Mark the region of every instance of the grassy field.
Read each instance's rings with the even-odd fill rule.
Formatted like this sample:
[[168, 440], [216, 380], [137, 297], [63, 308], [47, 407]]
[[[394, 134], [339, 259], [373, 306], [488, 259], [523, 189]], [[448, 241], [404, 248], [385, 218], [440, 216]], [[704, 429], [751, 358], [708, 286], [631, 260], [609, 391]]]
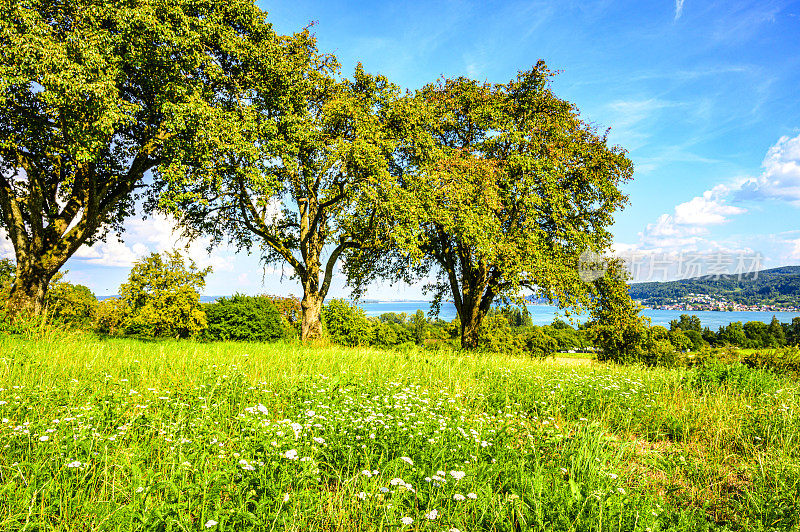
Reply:
[[417, 352], [399, 353], [289, 343], [257, 344], [170, 342], [154, 343], [71, 336], [38, 340], [0, 339], [0, 530], [486, 530], [633, 531], [729, 529], [734, 530], [793, 530], [800, 524], [800, 432], [797, 382], [749, 369], [661, 370], [553, 363], [485, 356]]

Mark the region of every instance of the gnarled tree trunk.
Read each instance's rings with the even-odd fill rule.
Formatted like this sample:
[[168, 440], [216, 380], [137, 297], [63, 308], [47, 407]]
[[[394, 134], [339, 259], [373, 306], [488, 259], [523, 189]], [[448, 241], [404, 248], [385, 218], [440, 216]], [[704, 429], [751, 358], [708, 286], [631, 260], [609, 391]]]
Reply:
[[50, 272], [40, 264], [18, 263], [16, 268], [15, 281], [9, 296], [8, 305], [12, 312], [29, 315], [40, 315], [44, 308], [46, 295], [50, 280], [56, 272]]
[[321, 314], [323, 303], [323, 298], [320, 294], [304, 291], [304, 295], [301, 304], [302, 313], [301, 330], [301, 340], [304, 341], [316, 339], [322, 337], [322, 327]]

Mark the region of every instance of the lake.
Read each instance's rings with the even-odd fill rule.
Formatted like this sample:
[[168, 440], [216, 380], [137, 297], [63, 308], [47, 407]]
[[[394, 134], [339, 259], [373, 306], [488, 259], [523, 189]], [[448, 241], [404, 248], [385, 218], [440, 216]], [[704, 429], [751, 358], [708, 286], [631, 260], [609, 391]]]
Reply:
[[[703, 326], [716, 331], [720, 326], [725, 326], [734, 321], [760, 321], [769, 324], [774, 314], [781, 323], [790, 323], [794, 317], [800, 317], [800, 313], [782, 312], [758, 312], [742, 311], [738, 312], [716, 311], [688, 311], [644, 309], [641, 314], [651, 318], [653, 325], [661, 325], [669, 328], [669, 320], [678, 319], [681, 314], [688, 314], [698, 316]], [[363, 309], [368, 316], [376, 316], [389, 312], [413, 314], [419, 309], [428, 314], [430, 306], [429, 301], [371, 301], [356, 303], [359, 307]], [[557, 307], [546, 305], [537, 305], [533, 304], [528, 306], [534, 325], [544, 325], [552, 323], [553, 319], [559, 316], [563, 318], [564, 314]], [[442, 303], [441, 310], [439, 316], [442, 320], [450, 321], [456, 317], [456, 309], [452, 303]], [[581, 322], [588, 317], [584, 314], [577, 317]]]

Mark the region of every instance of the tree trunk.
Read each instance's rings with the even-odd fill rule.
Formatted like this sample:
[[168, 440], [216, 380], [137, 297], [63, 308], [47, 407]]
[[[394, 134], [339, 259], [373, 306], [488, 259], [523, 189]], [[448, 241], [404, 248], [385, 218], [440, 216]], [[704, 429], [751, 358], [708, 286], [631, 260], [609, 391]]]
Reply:
[[322, 327], [321, 314], [323, 303], [323, 297], [319, 294], [305, 289], [301, 305], [302, 314], [301, 329], [301, 340], [304, 341], [316, 339], [322, 337]]
[[471, 308], [466, 308], [462, 307], [463, 316], [461, 318], [462, 325], [461, 332], [461, 347], [464, 349], [474, 349], [478, 347], [479, 332], [486, 313], [481, 311], [477, 303]]
[[41, 264], [32, 264], [26, 261], [19, 261], [17, 265], [14, 283], [9, 296], [8, 305], [12, 312], [30, 315], [40, 315], [45, 305], [45, 299], [49, 283], [55, 272], [51, 272]]

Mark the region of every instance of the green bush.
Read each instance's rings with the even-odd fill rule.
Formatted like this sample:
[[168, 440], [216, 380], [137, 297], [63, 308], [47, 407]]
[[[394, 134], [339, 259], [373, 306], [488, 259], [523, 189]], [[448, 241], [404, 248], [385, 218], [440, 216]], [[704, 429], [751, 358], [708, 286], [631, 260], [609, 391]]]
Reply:
[[110, 297], [99, 302], [95, 312], [95, 317], [93, 325], [93, 330], [98, 333], [103, 334], [115, 335], [122, 332], [122, 323], [124, 318], [122, 301], [115, 297]]
[[478, 348], [485, 351], [513, 355], [521, 355], [524, 348], [523, 338], [514, 331], [506, 317], [499, 312], [490, 314], [484, 318], [478, 337]]
[[376, 324], [366, 316], [363, 310], [341, 299], [335, 299], [323, 308], [323, 321], [330, 339], [336, 343], [347, 346], [355, 346], [370, 345], [374, 337]]
[[559, 348], [557, 341], [553, 338], [545, 333], [543, 328], [537, 327], [532, 327], [527, 333], [524, 338], [524, 342], [526, 354], [534, 358], [542, 359], [553, 354]]
[[210, 267], [200, 271], [190, 259], [188, 266], [178, 250], [161, 256], [156, 252], [136, 263], [130, 273], [128, 281], [120, 287], [123, 317], [121, 327], [126, 334], [148, 337], [169, 337], [188, 338], [199, 334], [206, 328], [206, 317], [199, 300], [199, 290], [205, 286], [205, 277], [210, 271]]
[[94, 321], [98, 305], [97, 299], [88, 287], [81, 285], [74, 285], [68, 282], [56, 282], [50, 286], [46, 298], [47, 314], [54, 323], [70, 327], [84, 329], [90, 327]]
[[238, 294], [231, 297], [218, 299], [216, 302], [205, 305], [207, 327], [203, 336], [209, 340], [271, 341], [284, 337], [286, 333], [286, 325], [280, 313], [270, 298], [263, 296], [249, 296]]
[[766, 369], [781, 374], [792, 374], [796, 375], [800, 374], [800, 347], [794, 346], [779, 349], [769, 350], [761, 350], [746, 354], [742, 360], [744, 364], [752, 368]]

